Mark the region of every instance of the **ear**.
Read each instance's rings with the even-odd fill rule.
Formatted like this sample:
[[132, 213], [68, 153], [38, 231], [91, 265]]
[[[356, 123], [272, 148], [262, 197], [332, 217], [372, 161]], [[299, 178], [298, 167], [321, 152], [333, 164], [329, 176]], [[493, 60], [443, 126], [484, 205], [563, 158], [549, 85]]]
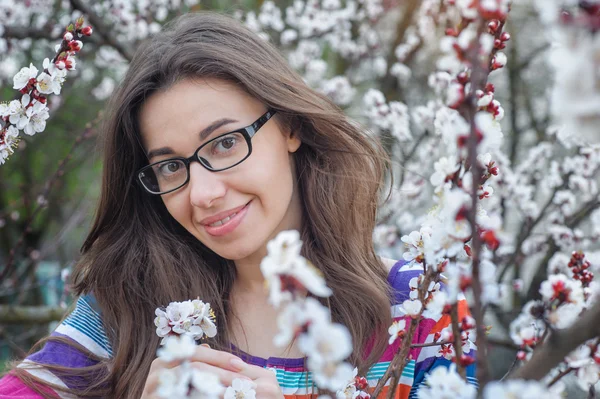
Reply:
[[290, 132], [287, 137], [286, 141], [288, 152], [293, 153], [297, 151], [301, 144], [301, 142], [297, 135], [293, 132]]

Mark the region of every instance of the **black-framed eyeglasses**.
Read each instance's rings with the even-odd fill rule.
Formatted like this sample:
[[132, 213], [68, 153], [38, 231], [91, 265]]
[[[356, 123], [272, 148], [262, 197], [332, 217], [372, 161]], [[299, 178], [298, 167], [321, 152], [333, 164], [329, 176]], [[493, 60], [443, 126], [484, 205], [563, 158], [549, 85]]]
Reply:
[[209, 171], [216, 172], [229, 169], [239, 164], [249, 157], [252, 151], [251, 139], [268, 120], [275, 114], [275, 110], [270, 109], [250, 125], [218, 136], [202, 144], [190, 158], [176, 157], [163, 160], [144, 167], [138, 171], [137, 180], [148, 193], [155, 195], [160, 195], [172, 192], [182, 187], [188, 183], [190, 178], [190, 162], [198, 162]]

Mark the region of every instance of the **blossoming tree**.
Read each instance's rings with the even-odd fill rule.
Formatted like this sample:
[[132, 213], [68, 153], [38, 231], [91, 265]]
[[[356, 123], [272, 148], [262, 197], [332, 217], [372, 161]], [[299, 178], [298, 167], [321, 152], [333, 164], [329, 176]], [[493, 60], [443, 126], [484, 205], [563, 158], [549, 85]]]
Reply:
[[[324, 93], [384, 142], [393, 160], [394, 179], [389, 181], [392, 196], [381, 210], [375, 236], [380, 252], [423, 268], [422, 276], [411, 281], [411, 296], [401, 307], [409, 319], [389, 326], [390, 342], [402, 340], [397, 354], [379, 385], [369, 392], [362, 377], [345, 361], [352, 349], [345, 327], [334, 323], [318, 301], [303, 300], [282, 281], [292, 279], [319, 298], [332, 294], [318, 272], [300, 254], [301, 243], [294, 232], [284, 232], [269, 244], [269, 254], [260, 266], [269, 285], [271, 304], [280, 308], [290, 327], [274, 337], [283, 346], [296, 334], [318, 386], [340, 397], [377, 396], [388, 379], [394, 387], [404, 367], [415, 329], [423, 315], [449, 314], [453, 324], [428, 344], [455, 362], [449, 369], [436, 368], [419, 392], [419, 398], [474, 398], [479, 394], [464, 379], [464, 368], [471, 360], [462, 355], [466, 348], [476, 343], [478, 375], [482, 397], [561, 397], [563, 376], [575, 374], [578, 387], [592, 396], [600, 375], [598, 284], [595, 279], [600, 263], [595, 247], [599, 237], [598, 178], [600, 147], [597, 142], [600, 106], [600, 0], [408, 0], [393, 2], [377, 0], [298, 0], [283, 8], [268, 0], [252, 11], [236, 11], [235, 16], [266, 40], [272, 40], [311, 86]], [[60, 4], [70, 11], [55, 25], [63, 29], [67, 19], [83, 15], [96, 29], [89, 42], [100, 58], [119, 59], [119, 63], [99, 63], [107, 75], [94, 91], [99, 98], [107, 97], [126, 67], [136, 42], [160, 30], [162, 21], [196, 6], [197, 1], [156, 1], [137, 8], [127, 0], [114, 10], [109, 2], [89, 3], [82, 0], [69, 0]], [[19, 70], [13, 78], [15, 90], [26, 90], [20, 99], [1, 105], [0, 162], [11, 163], [20, 134], [39, 134], [52, 119], [40, 96], [60, 93], [66, 71], [76, 66], [68, 53], [81, 51], [81, 44], [66, 32], [57, 56], [44, 62], [42, 74], [32, 65]], [[157, 309], [155, 324], [164, 344], [158, 355], [167, 359], [187, 359], [196, 340], [215, 333], [208, 305], [198, 299]], [[226, 389], [209, 376], [184, 368], [180, 375], [165, 375], [161, 381], [164, 397], [196, 389], [205, 398], [253, 391], [239, 380]], [[514, 349], [514, 363], [501, 381], [490, 370], [490, 342], [499, 338]], [[21, 40], [59, 37], [55, 28], [42, 36], [41, 31], [20, 29], [16, 17], [13, 25], [0, 27], [3, 36]], [[474, 317], [458, 320], [457, 300], [466, 295]], [[334, 339], [337, 344], [330, 352], [319, 351], [322, 339]], [[42, 14], [42, 5], [31, 2], [29, 12]], [[13, 265], [12, 255], [0, 272], [5, 276]], [[87, 35], [82, 22], [76, 22], [75, 33]], [[55, 26], [42, 16], [40, 26]]]

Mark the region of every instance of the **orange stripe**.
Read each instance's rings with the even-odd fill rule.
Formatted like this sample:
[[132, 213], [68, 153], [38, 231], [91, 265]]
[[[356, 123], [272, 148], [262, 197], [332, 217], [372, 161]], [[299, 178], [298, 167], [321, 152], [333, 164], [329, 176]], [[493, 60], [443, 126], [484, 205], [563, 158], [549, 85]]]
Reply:
[[[441, 331], [445, 328], [451, 324], [451, 317], [448, 315], [443, 315], [429, 332], [429, 334], [434, 334]], [[458, 301], [458, 315], [459, 321], [463, 319], [466, 315], [470, 316], [471, 314], [469, 310], [467, 301], [463, 299]]]

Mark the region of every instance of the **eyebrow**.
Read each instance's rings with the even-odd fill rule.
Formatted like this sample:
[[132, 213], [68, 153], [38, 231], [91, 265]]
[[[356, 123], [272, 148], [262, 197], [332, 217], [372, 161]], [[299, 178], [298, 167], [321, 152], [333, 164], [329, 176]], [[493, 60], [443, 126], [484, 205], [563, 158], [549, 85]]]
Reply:
[[[211, 123], [211, 124], [200, 131], [199, 134], [200, 141], [204, 141], [210, 134], [219, 128], [228, 124], [235, 123], [239, 121], [233, 119], [227, 118], [222, 118]], [[169, 155], [174, 154], [173, 148], [168, 147], [162, 147], [162, 148], [151, 150], [146, 154], [149, 160], [155, 157], [165, 155]]]

